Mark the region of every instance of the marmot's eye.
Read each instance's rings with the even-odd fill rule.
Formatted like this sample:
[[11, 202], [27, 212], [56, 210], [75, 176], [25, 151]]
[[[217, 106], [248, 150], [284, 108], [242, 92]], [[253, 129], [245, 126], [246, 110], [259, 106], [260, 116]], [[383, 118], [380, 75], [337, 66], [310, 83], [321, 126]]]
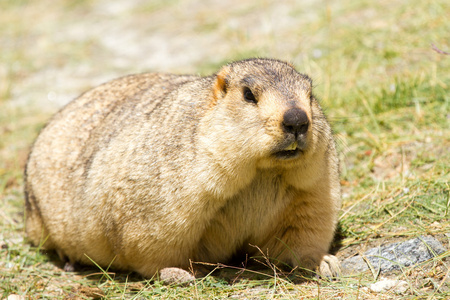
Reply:
[[254, 95], [248, 87], [245, 87], [243, 93], [245, 101], [255, 104], [257, 103], [257, 101]]

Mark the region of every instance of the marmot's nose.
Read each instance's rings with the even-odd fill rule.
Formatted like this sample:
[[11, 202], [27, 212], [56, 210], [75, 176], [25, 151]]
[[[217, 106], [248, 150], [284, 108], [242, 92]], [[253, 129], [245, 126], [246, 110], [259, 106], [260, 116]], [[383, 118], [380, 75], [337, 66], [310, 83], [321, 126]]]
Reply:
[[282, 125], [285, 132], [294, 134], [296, 137], [307, 132], [309, 126], [309, 122], [307, 114], [302, 110], [296, 107], [291, 108], [284, 113], [283, 118]]

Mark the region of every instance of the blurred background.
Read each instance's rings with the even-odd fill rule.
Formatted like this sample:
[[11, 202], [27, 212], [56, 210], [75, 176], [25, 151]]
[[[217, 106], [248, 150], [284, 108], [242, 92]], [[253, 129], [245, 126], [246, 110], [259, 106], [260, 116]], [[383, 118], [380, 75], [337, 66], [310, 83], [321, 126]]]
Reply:
[[214, 72], [224, 63], [237, 59], [256, 56], [277, 58], [293, 62], [300, 72], [306, 72], [314, 79], [320, 96], [327, 105], [329, 101], [348, 102], [348, 95], [355, 96], [358, 90], [366, 90], [376, 85], [379, 90], [393, 91], [398, 81], [402, 84], [404, 76], [413, 77], [417, 84], [446, 87], [449, 82], [449, 58], [431, 51], [431, 43], [450, 52], [450, 6], [447, 1], [432, 0], [418, 1], [313, 1], [263, 1], [209, 0], [205, 1], [185, 0], [77, 0], [53, 1], [1, 0], [0, 5], [0, 101], [11, 101], [18, 105], [36, 104], [42, 108], [52, 110], [66, 103], [87, 89], [113, 78], [131, 73], [152, 72], [200, 73], [204, 75]]

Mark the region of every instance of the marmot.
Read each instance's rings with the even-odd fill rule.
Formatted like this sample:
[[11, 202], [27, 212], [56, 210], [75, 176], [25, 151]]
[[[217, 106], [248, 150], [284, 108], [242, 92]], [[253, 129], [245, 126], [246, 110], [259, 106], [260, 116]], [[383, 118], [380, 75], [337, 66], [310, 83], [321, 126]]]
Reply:
[[40, 133], [32, 148], [25, 170], [26, 232], [33, 245], [56, 250], [60, 257], [72, 263], [91, 264], [94, 260], [99, 266], [135, 271], [149, 278], [165, 267], [189, 268], [190, 260], [197, 262], [226, 263], [240, 255], [260, 255], [259, 249], [275, 261], [289, 266], [317, 270], [324, 276], [336, 276], [339, 272], [339, 260], [328, 253], [333, 238], [340, 206], [340, 188], [337, 155], [331, 129], [312, 91], [312, 79], [295, 70], [291, 64], [277, 60], [257, 58], [238, 61], [226, 65], [216, 74], [205, 77], [191, 75], [145, 74], [127, 76], [94, 88], [68, 104], [57, 113]]

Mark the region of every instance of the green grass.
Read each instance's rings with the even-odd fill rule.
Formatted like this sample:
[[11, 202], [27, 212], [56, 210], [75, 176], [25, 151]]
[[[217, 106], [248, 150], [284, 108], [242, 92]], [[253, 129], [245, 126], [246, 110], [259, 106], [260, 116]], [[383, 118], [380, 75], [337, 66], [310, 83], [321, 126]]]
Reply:
[[[338, 256], [342, 259], [367, 247], [432, 234], [449, 249], [450, 217], [450, 93], [450, 57], [431, 50], [431, 42], [444, 51], [450, 51], [448, 13], [450, 3], [444, 0], [406, 1], [347, 1], [319, 3], [293, 7], [285, 17], [293, 18], [296, 26], [286, 26], [280, 31], [272, 24], [271, 13], [276, 7], [274, 3], [235, 5], [219, 8], [220, 16], [214, 17], [218, 9], [213, 6], [200, 6], [188, 16], [182, 15], [187, 8], [183, 1], [157, 2], [133, 8], [130, 15], [122, 14], [120, 18], [134, 24], [131, 28], [137, 31], [156, 14], [165, 13], [197, 36], [220, 35], [223, 44], [205, 44], [198, 47], [208, 47], [207, 58], [185, 67], [203, 74], [209, 74], [228, 61], [253, 56], [276, 57], [294, 62], [299, 70], [313, 77], [316, 91], [334, 128], [340, 153], [343, 206], [340, 221], [343, 238]], [[142, 298], [171, 299], [189, 298], [202, 299], [236, 298], [287, 299], [387, 299], [396, 298], [419, 299], [445, 299], [450, 297], [450, 260], [448, 252], [422, 265], [407, 268], [389, 276], [407, 281], [411, 288], [402, 296], [391, 292], [376, 295], [367, 288], [379, 278], [370, 272], [346, 277], [333, 282], [317, 279], [295, 285], [291, 277], [269, 268], [263, 275], [231, 268], [219, 270], [186, 286], [166, 285], [131, 274], [114, 274], [92, 269], [77, 273], [64, 273], [56, 260], [28, 244], [24, 235], [22, 173], [30, 145], [55, 108], [42, 105], [38, 101], [24, 105], [17, 102], [23, 94], [33, 95], [45, 80], [33, 85], [29, 80], [43, 75], [42, 70], [55, 72], [87, 62], [96, 67], [98, 76], [124, 71], [104, 58], [111, 54], [95, 38], [79, 41], [49, 38], [62, 27], [91, 18], [92, 9], [99, 3], [92, 0], [72, 1], [59, 5], [47, 0], [37, 1], [2, 1], [0, 13], [0, 141], [0, 297], [4, 298], [11, 294], [26, 295], [36, 298], [58, 298], [77, 297], [81, 299], [101, 297], [108, 299]], [[238, 18], [245, 25], [234, 27], [226, 22], [231, 18]], [[141, 71], [140, 65], [130, 65], [130, 72]], [[264, 23], [264, 30], [251, 31]], [[79, 93], [84, 92], [85, 86], [81, 85]]]

